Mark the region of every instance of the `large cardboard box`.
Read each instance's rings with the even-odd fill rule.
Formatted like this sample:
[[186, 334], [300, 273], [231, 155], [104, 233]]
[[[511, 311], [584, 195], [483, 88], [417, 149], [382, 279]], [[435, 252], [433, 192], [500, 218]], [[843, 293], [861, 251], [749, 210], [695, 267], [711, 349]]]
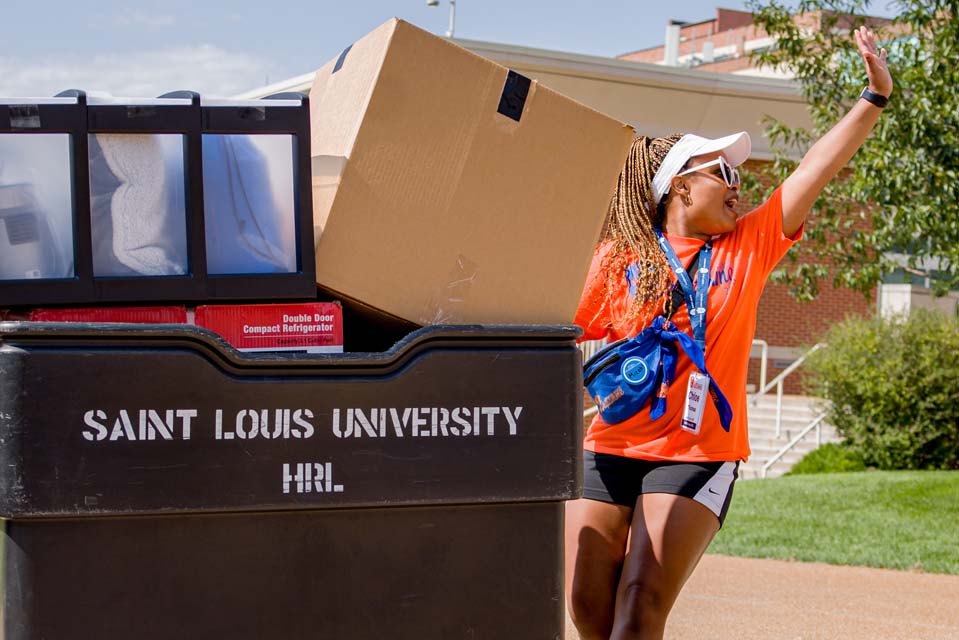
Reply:
[[482, 57], [395, 18], [362, 38], [317, 72], [310, 96], [317, 283], [340, 298], [351, 298], [416, 324], [470, 323], [563, 324], [572, 321], [593, 250], [633, 136], [631, 128]]

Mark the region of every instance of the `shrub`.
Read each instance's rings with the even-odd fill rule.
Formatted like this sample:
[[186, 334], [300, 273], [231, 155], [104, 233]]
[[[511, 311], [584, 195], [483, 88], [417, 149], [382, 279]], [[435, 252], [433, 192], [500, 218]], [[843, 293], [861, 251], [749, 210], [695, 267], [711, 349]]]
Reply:
[[844, 438], [848, 448], [860, 456], [865, 464], [883, 469], [959, 469], [959, 322], [940, 313], [916, 311], [909, 316], [890, 319], [846, 320], [831, 328], [824, 339], [829, 344], [808, 359], [810, 391], [830, 401], [829, 420]]
[[805, 455], [786, 475], [864, 471], [866, 466], [859, 454], [848, 448], [836, 443], [827, 443]]

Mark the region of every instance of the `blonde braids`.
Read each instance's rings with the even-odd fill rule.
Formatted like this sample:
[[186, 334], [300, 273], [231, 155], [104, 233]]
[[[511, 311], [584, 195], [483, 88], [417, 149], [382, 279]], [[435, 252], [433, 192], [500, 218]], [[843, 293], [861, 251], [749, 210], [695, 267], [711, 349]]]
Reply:
[[669, 265], [660, 249], [653, 228], [662, 224], [664, 205], [656, 205], [651, 181], [667, 153], [683, 134], [678, 133], [653, 139], [643, 136], [634, 141], [610, 204], [608, 225], [605, 239], [613, 243], [612, 249], [607, 253], [602, 268], [606, 278], [601, 292], [602, 302], [597, 315], [610, 304], [610, 294], [614, 290], [613, 283], [623, 276], [630, 264], [636, 263], [638, 269], [634, 294], [628, 309], [626, 319], [639, 318], [643, 327], [661, 311], [661, 304], [649, 304], [667, 297], [671, 284]]

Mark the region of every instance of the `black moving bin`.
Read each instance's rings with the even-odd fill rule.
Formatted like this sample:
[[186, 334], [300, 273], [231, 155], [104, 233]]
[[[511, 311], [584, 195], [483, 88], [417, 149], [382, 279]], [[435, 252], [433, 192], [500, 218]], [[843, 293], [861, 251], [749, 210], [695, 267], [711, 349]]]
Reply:
[[386, 353], [327, 356], [242, 356], [208, 331], [187, 326], [0, 323], [0, 515], [5, 518], [2, 553], [3, 639], [70, 638], [344, 638], [496, 638], [551, 639], [563, 637], [562, 535], [563, 501], [579, 496], [582, 482], [580, 357], [574, 327], [432, 327], [413, 332]]

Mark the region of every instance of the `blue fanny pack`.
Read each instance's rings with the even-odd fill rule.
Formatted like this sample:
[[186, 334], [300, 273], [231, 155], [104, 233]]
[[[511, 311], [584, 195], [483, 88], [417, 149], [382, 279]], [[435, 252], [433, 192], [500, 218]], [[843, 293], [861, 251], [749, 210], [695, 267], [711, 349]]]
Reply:
[[722, 426], [728, 433], [732, 418], [732, 408], [706, 369], [703, 350], [693, 339], [679, 329], [671, 322], [661, 316], [635, 337], [623, 339], [607, 345], [584, 364], [584, 384], [606, 424], [615, 424], [632, 417], [650, 403], [650, 417], [655, 420], [664, 415], [666, 408], [666, 393], [674, 378], [679, 346], [703, 374], [710, 379], [709, 392], [718, 411]]

